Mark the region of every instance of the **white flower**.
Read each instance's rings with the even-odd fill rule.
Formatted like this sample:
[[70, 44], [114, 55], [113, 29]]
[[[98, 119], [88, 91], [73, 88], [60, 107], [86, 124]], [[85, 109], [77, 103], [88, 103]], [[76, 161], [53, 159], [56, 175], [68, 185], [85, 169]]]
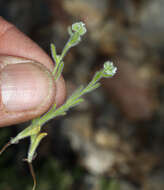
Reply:
[[114, 67], [113, 62], [107, 61], [104, 63], [104, 67], [103, 72], [105, 77], [109, 77], [115, 75], [117, 70], [117, 67]]
[[85, 34], [87, 30], [84, 23], [82, 22], [78, 22], [72, 25], [72, 31], [77, 32], [81, 35], [80, 36], [84, 35]]

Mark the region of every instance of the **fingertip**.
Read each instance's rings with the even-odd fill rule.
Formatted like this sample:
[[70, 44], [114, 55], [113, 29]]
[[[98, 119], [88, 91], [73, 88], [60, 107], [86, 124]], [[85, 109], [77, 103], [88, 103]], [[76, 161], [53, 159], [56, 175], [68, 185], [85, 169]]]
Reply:
[[45, 66], [50, 70], [52, 71], [54, 65], [52, 61], [48, 55], [33, 41], [20, 31], [13, 25], [5, 20], [1, 17], [0, 18], [0, 54], [9, 55], [27, 58], [27, 59], [34, 60], [37, 62], [41, 63]]
[[56, 92], [55, 101], [57, 102], [57, 106], [58, 106], [62, 105], [66, 98], [66, 87], [65, 82], [63, 77], [61, 76], [57, 82], [56, 83]]
[[1, 70], [0, 79], [0, 93], [1, 97], [0, 106], [0, 126], [4, 126], [17, 123], [26, 121], [34, 118], [42, 114], [48, 110], [55, 100], [55, 95], [56, 91], [55, 88], [55, 84], [51, 74], [48, 69], [41, 64], [30, 60], [26, 60], [23, 58], [14, 57], [17, 62], [9, 62], [13, 57], [10, 56], [1, 56], [0, 59], [1, 60], [0, 65]]
[[[40, 66], [44, 68], [43, 70], [47, 72], [52, 81], [53, 81], [51, 72], [54, 68], [54, 64], [50, 57], [34, 42], [29, 38], [21, 32], [13, 25], [5, 20], [1, 17], [0, 18], [0, 55], [9, 55], [11, 56], [6, 56], [6, 61], [8, 61], [14, 65], [15, 61], [21, 62], [27, 60], [29, 60], [34, 63], [38, 63], [36, 65], [40, 64]], [[55, 102], [56, 102], [57, 106], [60, 106], [64, 101], [66, 96], [66, 92], [65, 83], [63, 77], [60, 77], [60, 78], [56, 83], [52, 82], [53, 83], [53, 87], [51, 89], [52, 96], [51, 96], [43, 107], [38, 109], [29, 111], [28, 108], [31, 105], [26, 104], [26, 110], [19, 112], [17, 111], [15, 114], [14, 110], [12, 113], [5, 110], [4, 112], [4, 109], [2, 105], [2, 97], [0, 97], [0, 126], [4, 126], [18, 123], [33, 119], [34, 118], [42, 114], [47, 111], [50, 106]], [[41, 93], [42, 91], [42, 95], [46, 92], [42, 89], [45, 89], [44, 84], [40, 90]], [[2, 69], [3, 64], [1, 63], [2, 61], [2, 57], [0, 57], [0, 69]], [[40, 100], [36, 98], [36, 101], [40, 102]], [[17, 108], [21, 105], [19, 101], [19, 105]], [[16, 100], [19, 100], [18, 96]], [[6, 98], [5, 102], [8, 99]], [[14, 108], [12, 105], [12, 109]], [[56, 84], [56, 88], [55, 87]]]

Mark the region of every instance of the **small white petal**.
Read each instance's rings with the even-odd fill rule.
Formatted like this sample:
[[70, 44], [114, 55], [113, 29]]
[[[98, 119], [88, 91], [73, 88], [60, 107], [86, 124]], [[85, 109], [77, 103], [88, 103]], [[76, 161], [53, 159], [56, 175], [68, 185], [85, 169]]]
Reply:
[[108, 61], [104, 63], [104, 73], [110, 76], [111, 74], [112, 76], [116, 73], [117, 69], [118, 68], [114, 67], [113, 62]]

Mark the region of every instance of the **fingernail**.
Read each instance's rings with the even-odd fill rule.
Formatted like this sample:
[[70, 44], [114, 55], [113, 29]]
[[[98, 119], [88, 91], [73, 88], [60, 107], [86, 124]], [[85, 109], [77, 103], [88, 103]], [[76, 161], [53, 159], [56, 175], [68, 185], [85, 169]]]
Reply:
[[6, 65], [2, 68], [3, 63], [6, 63], [6, 60], [2, 63], [1, 64], [2, 59], [0, 59], [0, 65], [2, 69], [1, 71], [0, 77], [1, 87], [1, 96], [3, 105], [7, 111], [11, 112], [11, 111], [15, 112], [28, 111], [37, 109], [38, 107], [43, 105], [48, 99], [52, 99], [53, 94], [52, 90], [54, 90], [52, 79], [48, 70], [44, 68], [45, 67], [40, 64], [29, 60], [25, 61], [22, 61], [18, 59], [15, 59], [16, 63], [11, 61], [10, 63], [12, 63]]

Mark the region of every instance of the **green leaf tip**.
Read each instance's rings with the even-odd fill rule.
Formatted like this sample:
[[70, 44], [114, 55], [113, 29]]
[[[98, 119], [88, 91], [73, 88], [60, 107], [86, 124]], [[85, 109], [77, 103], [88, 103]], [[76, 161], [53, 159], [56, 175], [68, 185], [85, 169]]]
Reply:
[[117, 69], [118, 68], [113, 65], [113, 62], [107, 61], [104, 63], [103, 70], [103, 77], [113, 77], [116, 73]]
[[87, 30], [84, 23], [82, 22], [78, 22], [72, 25], [72, 31], [77, 32], [78, 32], [80, 36], [84, 35], [87, 31]]

